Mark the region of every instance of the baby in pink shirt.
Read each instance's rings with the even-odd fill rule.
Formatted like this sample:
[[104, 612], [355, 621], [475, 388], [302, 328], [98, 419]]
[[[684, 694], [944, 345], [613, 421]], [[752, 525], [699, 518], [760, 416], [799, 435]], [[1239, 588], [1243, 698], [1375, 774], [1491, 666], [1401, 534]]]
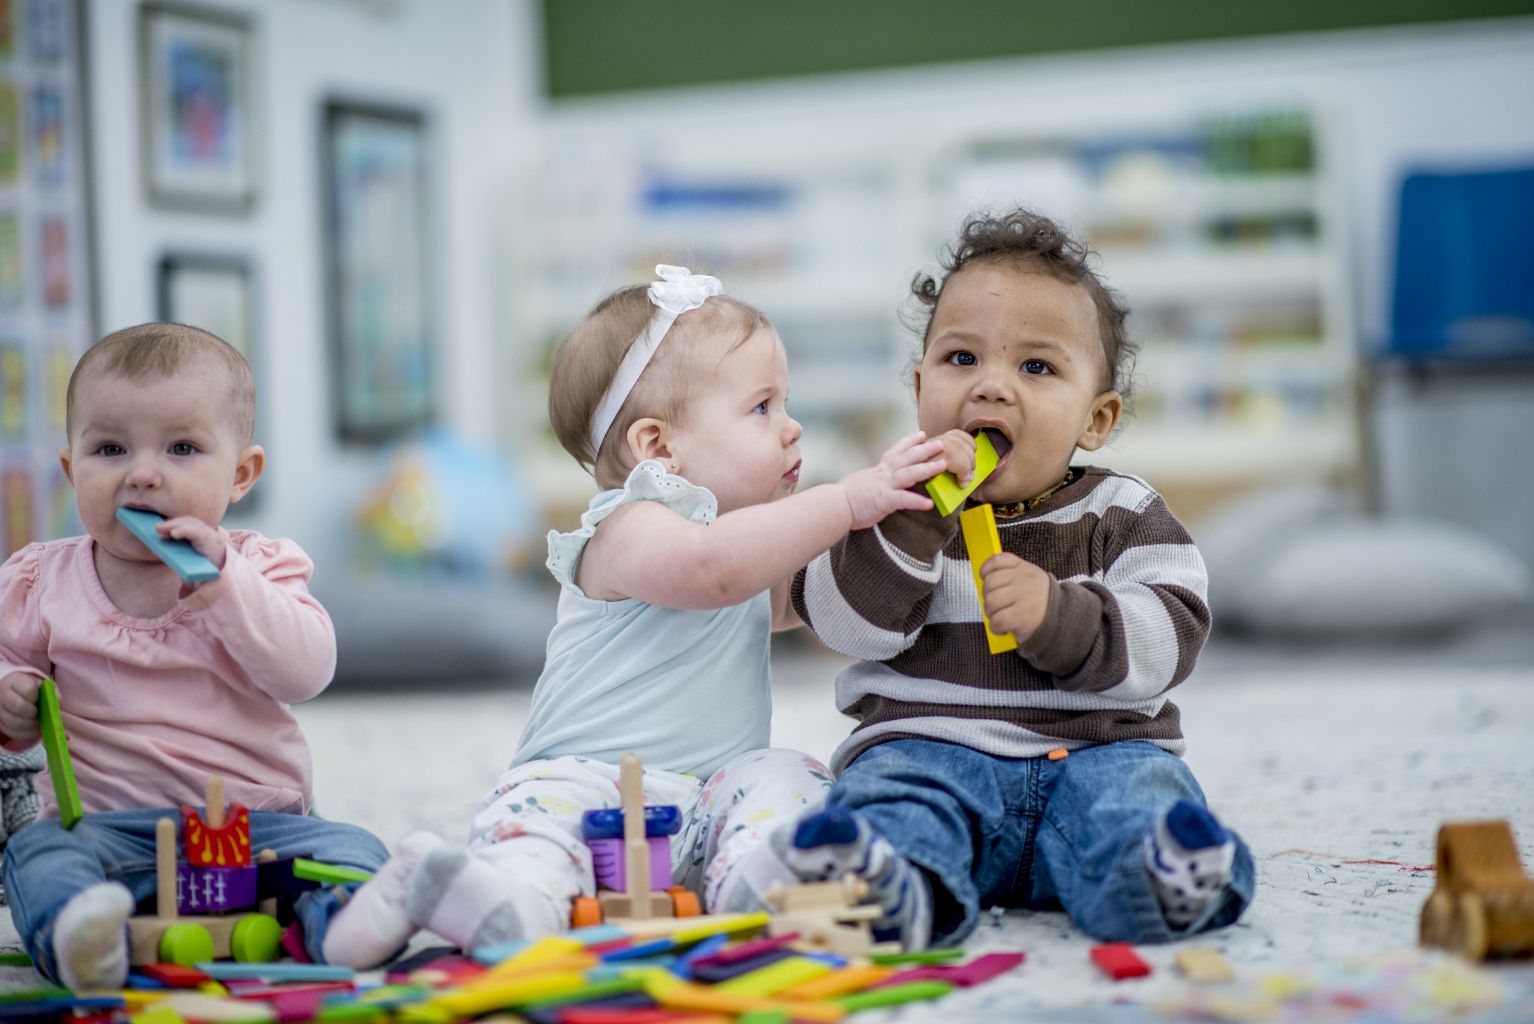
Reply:
[[[306, 588], [313, 564], [294, 542], [219, 526], [230, 504], [245, 496], [263, 473], [266, 453], [254, 442], [254, 380], [244, 357], [214, 335], [185, 325], [150, 323], [115, 332], [91, 348], [74, 369], [66, 398], [68, 446], [59, 454], [88, 536], [27, 546], [0, 567], [0, 748], [18, 752], [38, 742], [38, 683], [47, 675], [55, 679], [85, 817], [70, 831], [59, 826], [47, 772], [38, 777], [45, 815], [13, 836], [5, 852], [5, 883], [15, 923], [40, 971], [74, 989], [119, 988], [127, 973], [126, 918], [154, 892], [153, 824], [179, 803], [199, 805], [210, 771], [223, 777], [228, 798], [251, 809], [252, 846], [372, 871], [387, 858], [381, 843], [362, 829], [309, 817], [313, 801], [310, 751], [288, 706], [322, 692], [335, 667], [335, 638], [328, 615]], [[186, 584], [114, 517], [123, 506], [161, 514], [160, 535], [185, 541], [220, 570], [216, 580]], [[327, 920], [343, 896], [306, 892], [299, 913], [317, 960]]]

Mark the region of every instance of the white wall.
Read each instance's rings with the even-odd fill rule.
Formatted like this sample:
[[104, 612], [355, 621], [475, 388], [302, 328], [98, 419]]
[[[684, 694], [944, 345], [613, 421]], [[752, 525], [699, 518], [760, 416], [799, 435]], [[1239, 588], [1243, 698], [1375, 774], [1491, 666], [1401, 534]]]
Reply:
[[1366, 339], [1378, 339], [1386, 328], [1397, 188], [1403, 168], [1421, 164], [1452, 166], [1534, 160], [1534, 17], [1141, 48], [880, 72], [562, 102], [553, 108], [548, 126], [555, 138], [607, 137], [614, 144], [653, 150], [716, 145], [733, 136], [778, 141], [786, 161], [822, 148], [905, 147], [914, 155], [953, 139], [984, 132], [996, 137], [1106, 126], [1125, 129], [1198, 111], [1235, 111], [1296, 101], [1312, 105], [1333, 123], [1339, 147], [1326, 156], [1339, 166], [1354, 253], [1353, 267], [1359, 332]]
[[261, 297], [257, 339], [267, 373], [260, 383], [268, 472], [260, 486], [261, 503], [249, 523], [257, 529], [300, 539], [321, 565], [336, 564], [340, 501], [361, 489], [373, 462], [367, 449], [343, 449], [333, 435], [322, 266], [319, 121], [324, 98], [335, 95], [424, 108], [431, 123], [436, 251], [430, 255], [437, 289], [437, 400], [444, 422], [466, 437], [489, 440], [494, 434], [496, 393], [483, 368], [493, 364], [496, 224], [486, 211], [495, 203], [529, 130], [538, 66], [530, 3], [516, 0], [221, 0], [213, 5], [249, 14], [256, 26], [255, 112], [260, 133], [259, 200], [249, 215], [188, 214], [149, 206], [141, 177], [137, 4], [120, 0], [90, 0], [86, 14], [99, 324], [103, 331], [154, 318], [157, 258], [166, 249], [245, 253], [255, 264]]

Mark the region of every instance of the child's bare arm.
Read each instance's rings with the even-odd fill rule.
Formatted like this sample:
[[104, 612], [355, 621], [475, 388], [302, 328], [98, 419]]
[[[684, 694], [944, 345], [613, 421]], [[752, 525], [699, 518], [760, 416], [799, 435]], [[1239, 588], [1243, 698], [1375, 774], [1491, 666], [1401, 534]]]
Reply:
[[[942, 517], [934, 509], [895, 512], [876, 527], [852, 532], [795, 574], [790, 590], [791, 606], [797, 618], [812, 629], [825, 644], [842, 653], [870, 660], [882, 660], [895, 656], [915, 643], [942, 572], [942, 551], [957, 529], [957, 516]], [[974, 470], [974, 438], [955, 429], [933, 439], [942, 449], [933, 461], [966, 483]]]
[[942, 469], [938, 445], [915, 433], [893, 445], [877, 465], [850, 475], [836, 484], [818, 486], [775, 502], [733, 510], [708, 525], [696, 524], [651, 501], [624, 506], [604, 520], [584, 552], [578, 578], [583, 592], [596, 599], [635, 598], [659, 605], [683, 609], [713, 609], [738, 604], [774, 586], [850, 531], [874, 524], [895, 510], [930, 508], [930, 499], [909, 489]]
[[778, 632], [796, 628], [805, 624], [793, 607], [791, 596], [793, 577], [788, 577], [775, 584], [772, 589], [773, 631]]

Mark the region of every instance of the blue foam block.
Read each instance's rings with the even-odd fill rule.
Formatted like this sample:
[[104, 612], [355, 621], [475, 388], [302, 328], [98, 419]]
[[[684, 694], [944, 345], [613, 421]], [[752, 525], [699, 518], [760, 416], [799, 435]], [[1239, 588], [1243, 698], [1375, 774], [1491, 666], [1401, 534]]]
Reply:
[[116, 510], [116, 518], [127, 528], [154, 554], [169, 566], [180, 578], [189, 583], [207, 582], [219, 578], [220, 570], [195, 550], [189, 542], [161, 537], [155, 527], [165, 518], [149, 511], [121, 507]]

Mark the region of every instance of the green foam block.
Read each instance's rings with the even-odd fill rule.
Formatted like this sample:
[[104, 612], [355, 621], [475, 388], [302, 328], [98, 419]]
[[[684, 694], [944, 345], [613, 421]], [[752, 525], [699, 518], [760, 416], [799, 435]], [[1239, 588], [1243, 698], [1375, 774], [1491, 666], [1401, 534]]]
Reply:
[[925, 483], [925, 488], [942, 516], [951, 515], [976, 488], [995, 470], [1000, 458], [988, 436], [982, 432], [976, 436], [976, 463], [973, 476], [968, 484], [960, 486], [951, 472], [944, 472]]
[[62, 825], [65, 829], [71, 829], [83, 813], [63, 725], [56, 685], [52, 678], [44, 678], [39, 690], [39, 726]]
[[326, 884], [339, 884], [368, 881], [373, 877], [371, 873], [357, 869], [341, 866], [326, 864], [302, 858], [295, 858], [292, 867], [294, 877]]

